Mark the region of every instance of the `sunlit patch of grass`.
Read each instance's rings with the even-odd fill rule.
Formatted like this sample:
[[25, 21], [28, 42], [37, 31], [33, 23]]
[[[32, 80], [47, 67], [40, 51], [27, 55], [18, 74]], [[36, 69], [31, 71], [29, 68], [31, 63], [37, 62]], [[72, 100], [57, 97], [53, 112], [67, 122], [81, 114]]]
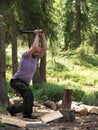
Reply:
[[6, 80], [9, 81], [10, 80], [12, 76], [12, 72], [11, 69], [7, 69], [6, 72]]

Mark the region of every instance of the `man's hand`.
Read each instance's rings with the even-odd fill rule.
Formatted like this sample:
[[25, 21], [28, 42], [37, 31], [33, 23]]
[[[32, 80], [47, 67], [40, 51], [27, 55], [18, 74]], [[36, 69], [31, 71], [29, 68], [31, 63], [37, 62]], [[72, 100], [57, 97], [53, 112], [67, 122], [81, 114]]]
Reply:
[[35, 35], [38, 34], [41, 36], [43, 33], [44, 35], [44, 31], [41, 29], [37, 30], [34, 30], [34, 33]]
[[41, 29], [38, 30], [39, 34], [42, 33], [43, 33], [45, 32]]
[[39, 33], [39, 31], [38, 30], [34, 30], [34, 33], [35, 35]]

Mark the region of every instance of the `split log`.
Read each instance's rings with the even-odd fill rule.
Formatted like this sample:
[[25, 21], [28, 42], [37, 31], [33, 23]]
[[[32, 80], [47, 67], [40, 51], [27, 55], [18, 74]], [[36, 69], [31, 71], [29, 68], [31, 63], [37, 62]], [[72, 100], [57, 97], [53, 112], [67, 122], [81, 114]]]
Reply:
[[49, 100], [45, 102], [44, 105], [49, 108], [53, 110], [54, 110], [58, 109], [56, 107], [56, 103], [52, 101]]
[[1, 123], [5, 123], [18, 126], [21, 127], [25, 127], [26, 125], [26, 121], [20, 120], [22, 119], [17, 119], [10, 117], [2, 115], [0, 116], [1, 120]]
[[91, 114], [97, 114], [98, 116], [98, 108], [94, 107], [88, 112]]
[[81, 110], [80, 108], [79, 114], [82, 116], [87, 116], [88, 114], [88, 109], [86, 108], [82, 108]]
[[45, 123], [49, 122], [53, 120], [59, 119], [59, 118], [63, 117], [62, 113], [58, 110], [59, 111], [52, 112], [41, 117], [40, 118], [43, 123]]
[[11, 99], [9, 99], [9, 101], [10, 105], [22, 103], [23, 101], [23, 99], [19, 97], [15, 97]]

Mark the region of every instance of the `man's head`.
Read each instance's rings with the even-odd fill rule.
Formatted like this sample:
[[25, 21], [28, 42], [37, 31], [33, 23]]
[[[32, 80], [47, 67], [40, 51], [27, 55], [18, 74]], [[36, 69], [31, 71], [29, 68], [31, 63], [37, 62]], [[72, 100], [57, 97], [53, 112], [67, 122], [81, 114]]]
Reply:
[[35, 58], [40, 56], [41, 47], [37, 46], [39, 47], [34, 47], [34, 52], [33, 50], [32, 57], [34, 57]]

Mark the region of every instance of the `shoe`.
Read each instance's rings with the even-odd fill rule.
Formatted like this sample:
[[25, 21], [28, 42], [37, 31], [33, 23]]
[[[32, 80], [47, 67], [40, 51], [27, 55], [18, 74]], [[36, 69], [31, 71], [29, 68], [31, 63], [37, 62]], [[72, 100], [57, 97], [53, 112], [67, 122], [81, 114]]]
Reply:
[[10, 116], [15, 116], [15, 112], [14, 114], [13, 110], [11, 106], [7, 107], [6, 110], [12, 115]]
[[34, 115], [23, 115], [23, 118], [35, 119], [38, 119], [38, 116]]

